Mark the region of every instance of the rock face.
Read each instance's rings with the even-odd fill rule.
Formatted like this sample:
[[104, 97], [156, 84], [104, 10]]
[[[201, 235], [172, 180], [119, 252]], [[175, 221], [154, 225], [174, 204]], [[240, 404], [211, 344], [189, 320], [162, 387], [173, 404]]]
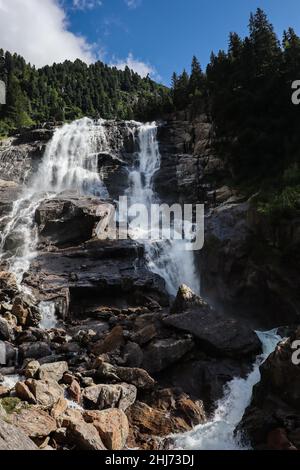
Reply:
[[155, 182], [156, 188], [160, 195], [162, 200], [170, 202], [191, 203], [204, 202], [206, 199], [206, 192], [205, 187], [209, 188], [212, 183], [216, 184], [217, 181], [226, 174], [223, 163], [215, 156], [212, 146], [211, 140], [213, 133], [213, 129], [212, 125], [208, 120], [207, 116], [201, 115], [198, 119], [191, 122], [184, 114], [169, 119], [166, 124], [159, 129], [159, 136], [160, 148], [162, 159], [161, 169], [155, 177]]
[[272, 226], [265, 216], [259, 214], [251, 202], [241, 202], [234, 197], [230, 199], [211, 211], [206, 217], [205, 230], [205, 245], [198, 255], [202, 286], [204, 295], [218, 306], [222, 305], [226, 310], [238, 312], [242, 315], [251, 319], [254, 326], [255, 320], [258, 327], [269, 328], [280, 325], [290, 324], [298, 321], [300, 301], [299, 292], [299, 279], [296, 272], [299, 261], [299, 220], [288, 221]]
[[280, 450], [292, 448], [300, 448], [300, 392], [299, 348], [300, 332], [299, 328], [290, 338], [286, 339], [279, 343], [274, 353], [272, 353], [260, 369], [261, 375], [261, 380], [254, 388], [251, 404], [247, 409], [242, 420], [237, 429], [243, 440], [249, 440], [252, 446], [259, 449], [275, 449]]
[[[246, 201], [221, 181], [226, 173], [223, 162], [215, 155], [212, 143], [214, 128], [204, 115], [192, 122], [183, 115], [171, 119], [158, 130], [163, 165], [155, 176], [155, 188], [164, 202], [196, 203], [207, 202], [210, 208], [206, 215], [206, 245], [198, 256], [205, 298], [213, 298], [214, 307], [185, 286], [181, 287], [175, 300], [167, 293], [164, 280], [148, 268], [143, 246], [131, 240], [97, 238], [97, 227], [112, 211], [111, 201], [72, 192], [45, 195], [37, 205], [34, 219], [38, 235], [37, 253], [23, 279], [21, 292], [14, 276], [8, 273], [8, 263], [3, 257], [0, 268], [0, 361], [5, 366], [0, 372], [12, 377], [3, 382], [0, 373], [0, 405], [4, 401], [10, 420], [21, 433], [20, 445], [51, 449], [84, 450], [117, 450], [126, 448], [159, 449], [168, 445], [166, 438], [171, 434], [189, 431], [196, 425], [205, 423], [207, 414], [213, 411], [217, 400], [223, 396], [224, 386], [234, 377], [245, 377], [255, 357], [260, 351], [260, 344], [253, 330], [256, 325], [251, 316], [258, 303], [256, 318], [277, 321], [275, 310], [270, 314], [270, 297], [275, 293], [273, 306], [277, 302], [280, 319], [285, 305], [288, 319], [296, 319], [298, 277], [289, 270], [283, 275], [283, 259], [276, 265], [265, 259], [254, 244], [254, 235], [261, 229], [264, 241], [272, 239], [252, 210], [251, 201]], [[248, 430], [252, 442], [275, 448], [299, 447], [300, 439], [298, 425], [288, 426], [289, 412], [298, 408], [297, 374], [273, 358], [276, 374], [263, 372], [263, 391], [244, 419], [242, 427]], [[23, 183], [28, 182], [53, 131], [51, 127], [24, 131], [0, 145], [0, 231], [10, 222], [10, 211]], [[107, 145], [95, 153], [99, 173], [113, 201], [128, 188], [128, 170], [136, 161], [137, 142], [134, 123], [110, 121], [104, 123]], [[288, 253], [297, 263], [298, 231], [296, 221], [289, 235], [277, 235], [276, 248], [289, 238], [293, 247]], [[275, 421], [268, 400], [271, 388], [284, 403]], [[5, 250], [10, 254], [21, 246], [15, 233], [6, 240]], [[285, 394], [283, 384], [290, 379], [293, 386], [289, 395]], [[273, 247], [265, 251], [271, 259], [277, 249]], [[284, 305], [279, 298], [289, 299], [284, 293], [295, 293]], [[234, 307], [245, 306], [238, 315], [233, 312]], [[9, 438], [4, 437], [4, 445], [8, 446]], [[0, 420], [0, 448], [2, 432]]]
[[[20, 192], [21, 188], [16, 182], [12, 181], [5, 181], [0, 179], [0, 217], [2, 217], [9, 214], [13, 207], [13, 203], [17, 198]], [[0, 223], [0, 228], [3, 229], [4, 227], [3, 220]]]
[[39, 228], [41, 240], [57, 246], [62, 246], [75, 245], [89, 240], [93, 237], [96, 226], [101, 220], [101, 216], [96, 214], [105, 213], [110, 211], [109, 204], [101, 203], [98, 198], [93, 198], [81, 196], [75, 193], [66, 193], [56, 199], [44, 200], [37, 210], [35, 218]]

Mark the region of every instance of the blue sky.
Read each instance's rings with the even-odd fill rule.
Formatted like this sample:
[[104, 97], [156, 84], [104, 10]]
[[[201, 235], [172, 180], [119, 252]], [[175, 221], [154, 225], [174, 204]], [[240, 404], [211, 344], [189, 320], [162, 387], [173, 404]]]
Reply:
[[189, 69], [193, 54], [197, 55], [203, 66], [207, 65], [211, 51], [217, 51], [221, 48], [227, 48], [228, 35], [230, 31], [235, 31], [244, 36], [247, 32], [249, 13], [259, 7], [266, 11], [277, 32], [281, 36], [284, 29], [292, 25], [300, 35], [300, 0], [100, 0], [0, 0], [0, 47], [23, 55], [25, 59], [38, 66], [60, 62], [66, 59], [73, 60], [78, 57], [90, 63], [99, 58], [110, 64], [115, 64], [122, 68], [127, 64], [143, 75], [150, 71], [152, 77], [169, 85], [173, 71], [179, 72], [184, 68]]
[[[183, 67], [189, 68], [191, 60], [193, 54], [197, 55], [203, 65], [207, 64], [211, 50], [216, 51], [227, 46], [228, 35], [230, 31], [235, 31], [243, 35], [247, 34], [247, 28], [250, 11], [254, 11], [259, 6], [266, 11], [280, 36], [285, 28], [292, 25], [299, 33], [300, 27], [300, 0], [294, 0], [222, 0], [141, 0], [136, 2], [132, 1], [132, 5], [128, 7], [126, 0], [102, 0], [102, 5], [96, 5], [94, 9], [79, 10], [69, 9], [69, 16], [72, 30], [87, 37], [89, 41], [97, 43], [102, 50], [103, 58], [109, 62], [119, 60], [123, 60], [131, 53], [136, 59], [150, 64], [165, 83], [168, 83], [173, 71], [181, 71]], [[68, 0], [68, 5], [72, 7], [73, 0]]]

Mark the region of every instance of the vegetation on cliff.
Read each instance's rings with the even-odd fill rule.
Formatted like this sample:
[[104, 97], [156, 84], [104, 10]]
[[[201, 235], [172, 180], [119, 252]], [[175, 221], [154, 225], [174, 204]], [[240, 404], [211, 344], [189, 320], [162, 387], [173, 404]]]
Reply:
[[[219, 156], [225, 159], [233, 182], [252, 192], [263, 187], [264, 197], [267, 203], [265, 210], [295, 206], [299, 203], [300, 161], [300, 108], [292, 103], [292, 82], [300, 78], [300, 39], [291, 28], [284, 32], [281, 44], [262, 9], [258, 9], [255, 14], [251, 14], [249, 26], [249, 35], [243, 39], [236, 33], [230, 33], [228, 52], [220, 50], [218, 54], [212, 53], [205, 75], [194, 57], [191, 77], [185, 71], [179, 76], [174, 75], [172, 93], [176, 109], [181, 110], [190, 107], [192, 115], [204, 111], [210, 115], [216, 132], [215, 147]], [[271, 200], [274, 189], [277, 194], [276, 201]]]

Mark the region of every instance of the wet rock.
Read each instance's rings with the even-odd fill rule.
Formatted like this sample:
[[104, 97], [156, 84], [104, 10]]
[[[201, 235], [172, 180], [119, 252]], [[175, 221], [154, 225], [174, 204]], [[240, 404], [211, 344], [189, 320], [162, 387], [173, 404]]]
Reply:
[[125, 446], [129, 433], [129, 426], [127, 417], [123, 411], [118, 409], [108, 409], [110, 410], [98, 411], [88, 411], [84, 412], [84, 417], [85, 421], [94, 425], [98, 432], [105, 446], [109, 450], [123, 450]]
[[258, 354], [261, 349], [260, 341], [252, 329], [245, 322], [216, 311], [202, 299], [194, 294], [188, 287], [182, 286], [179, 291], [174, 305], [171, 311], [174, 313], [163, 320], [166, 325], [185, 331], [193, 335], [199, 342], [202, 348], [205, 352], [212, 353], [227, 357], [234, 357], [253, 356]]
[[23, 409], [20, 413], [16, 413], [12, 416], [13, 424], [20, 428], [31, 438], [41, 438], [49, 436], [52, 432], [56, 431], [57, 427], [55, 419], [49, 416], [49, 414], [42, 410], [36, 408], [33, 408], [26, 410]]
[[205, 409], [214, 412], [217, 403], [224, 395], [224, 386], [233, 379], [237, 377], [245, 378], [251, 370], [253, 364], [245, 364], [238, 360], [226, 358], [225, 359], [208, 357], [204, 357], [194, 358], [181, 361], [165, 370], [160, 373], [157, 378], [160, 384], [164, 384], [165, 386], [178, 388], [192, 397], [203, 401], [205, 405]]
[[124, 411], [128, 408], [135, 402], [137, 394], [137, 390], [135, 386], [127, 384], [107, 385], [97, 385], [85, 388], [83, 392], [83, 399], [86, 404], [89, 408], [102, 410], [109, 408], [118, 408]]
[[111, 207], [106, 203], [102, 203], [96, 198], [81, 196], [75, 193], [63, 193], [57, 198], [43, 201], [36, 212], [35, 218], [39, 228], [40, 235], [44, 241], [58, 246], [75, 245], [93, 238], [94, 230], [97, 224], [101, 220], [100, 211], [104, 214], [111, 211]]
[[[121, 240], [111, 241], [95, 240], [75, 248], [68, 248], [58, 252], [46, 252], [39, 255], [31, 266], [30, 271], [26, 277], [26, 283], [38, 292], [41, 290], [43, 295], [58, 295], [67, 289], [69, 293], [69, 305], [68, 310], [72, 312], [72, 318], [86, 318], [86, 312], [93, 311], [96, 318], [96, 309], [102, 306], [105, 299], [105, 305], [125, 308], [136, 305], [150, 306], [165, 305], [169, 305], [169, 297], [165, 289], [165, 282], [161, 277], [150, 272], [142, 259], [143, 251], [140, 245], [130, 240]], [[76, 278], [71, 275], [76, 272]]]
[[12, 181], [5, 181], [0, 179], [0, 217], [2, 217], [10, 213], [13, 207], [13, 203], [18, 197], [20, 193], [21, 189], [19, 185], [16, 182]]
[[150, 448], [153, 448], [151, 440], [154, 436], [165, 437], [173, 434], [187, 432], [191, 430], [195, 425], [204, 423], [206, 419], [202, 404], [193, 402], [185, 395], [176, 396], [171, 391], [163, 392], [165, 395], [159, 403], [156, 399], [154, 404], [148, 404], [137, 401], [127, 412], [130, 425], [131, 439], [137, 446], [141, 442], [143, 448], [147, 449], [150, 442]]
[[38, 448], [27, 435], [23, 430], [16, 427], [11, 424], [9, 424], [0, 418], [0, 450], [6, 450], [4, 451], [13, 450], [38, 450]]
[[268, 434], [267, 439], [267, 445], [268, 449], [277, 451], [279, 450], [283, 451], [283, 450], [287, 451], [288, 450], [297, 450], [297, 448], [289, 441], [286, 430], [281, 428], [278, 428], [273, 430]]
[[12, 314], [18, 319], [18, 323], [22, 326], [38, 326], [41, 319], [40, 311], [34, 303], [32, 299], [27, 296], [20, 297], [19, 296], [15, 298], [12, 309]]
[[39, 374], [39, 378], [42, 380], [53, 380], [59, 382], [63, 377], [64, 373], [68, 371], [68, 363], [64, 361], [60, 362], [59, 362], [48, 364], [44, 364], [40, 366], [38, 374]]
[[299, 217], [282, 218], [275, 223], [271, 223], [268, 217], [258, 212], [254, 200], [242, 202], [235, 199], [226, 202], [215, 208], [207, 215], [205, 225], [205, 245], [198, 255], [199, 266], [201, 273], [201, 282], [203, 295], [229, 311], [239, 312], [241, 318], [251, 319], [252, 323], [256, 323], [256, 329], [270, 329], [275, 325], [294, 324], [298, 322], [300, 301], [299, 296], [299, 282], [296, 274], [299, 263]]

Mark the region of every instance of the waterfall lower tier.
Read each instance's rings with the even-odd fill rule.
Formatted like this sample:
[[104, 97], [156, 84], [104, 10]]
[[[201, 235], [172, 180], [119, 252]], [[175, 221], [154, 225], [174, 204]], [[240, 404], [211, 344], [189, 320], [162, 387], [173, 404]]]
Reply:
[[[178, 289], [181, 284], [186, 284], [192, 288], [196, 293], [200, 293], [200, 281], [196, 271], [194, 253], [185, 249], [186, 241], [173, 239], [153, 241], [153, 232], [159, 231], [159, 226], [149, 228], [148, 218], [143, 221], [140, 230], [145, 234], [144, 244], [149, 267], [152, 271], [165, 279], [167, 288], [171, 295], [176, 295]], [[159, 171], [161, 164], [161, 158], [157, 136], [157, 123], [141, 125], [137, 126], [137, 137], [139, 148], [137, 164], [131, 170], [129, 176], [130, 185], [126, 193], [129, 198], [131, 204], [140, 204], [147, 208], [150, 213], [151, 205], [161, 203], [154, 191], [153, 182], [154, 175]], [[152, 233], [148, 233], [150, 229]]]

